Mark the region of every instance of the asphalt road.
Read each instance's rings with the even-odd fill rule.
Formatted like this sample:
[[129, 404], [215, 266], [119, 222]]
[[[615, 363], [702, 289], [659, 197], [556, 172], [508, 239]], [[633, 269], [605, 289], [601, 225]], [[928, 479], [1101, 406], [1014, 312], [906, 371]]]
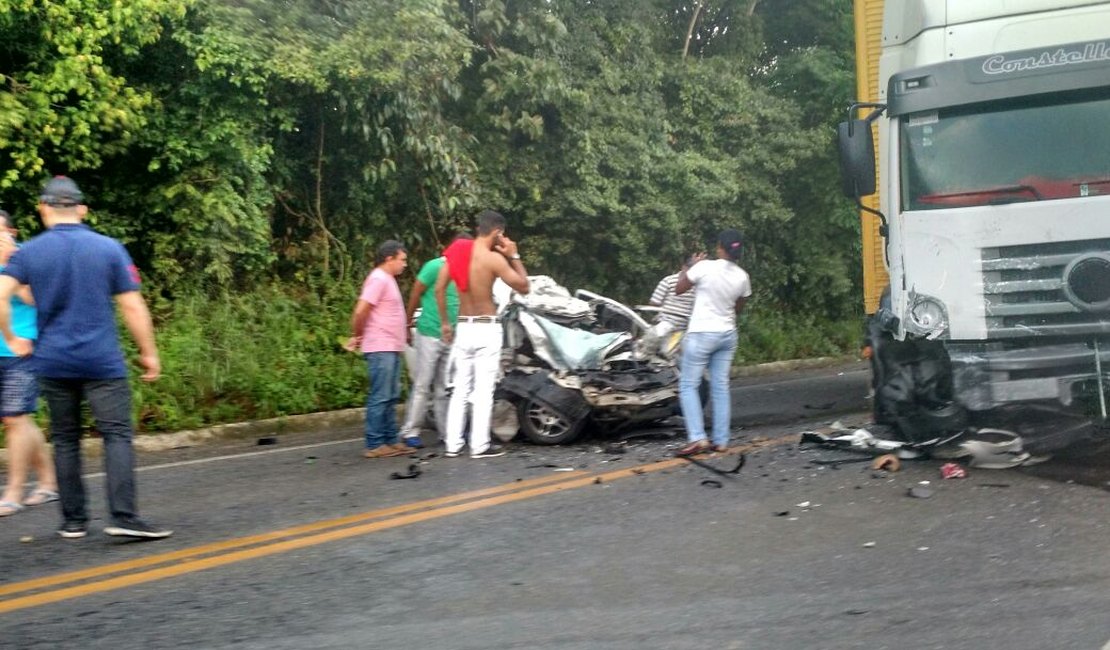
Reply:
[[[120, 544], [98, 533], [104, 522], [94, 520], [90, 537], [71, 542], [52, 536], [58, 513], [46, 505], [0, 521], [0, 643], [6, 648], [530, 648], [558, 649], [661, 648], [1104, 648], [1110, 638], [1110, 560], [1105, 552], [1110, 501], [1101, 489], [1018, 470], [971, 470], [968, 479], [941, 481], [934, 461], [907, 462], [902, 471], [877, 478], [865, 464], [823, 465], [814, 462], [852, 458], [842, 452], [798, 447], [798, 433], [839, 419], [848, 424], [866, 423], [866, 374], [853, 366], [737, 381], [734, 442], [748, 460], [738, 474], [721, 475], [670, 457], [681, 438], [663, 427], [618, 444], [599, 439], [560, 449], [514, 445], [510, 456], [482, 461], [443, 458], [434, 447], [424, 451], [417, 479], [391, 480], [391, 472], [407, 472], [411, 460], [362, 460], [356, 430], [342, 430], [283, 437], [275, 447], [259, 447], [249, 440], [142, 456], [139, 480], [144, 515], [177, 529], [168, 541]], [[94, 513], [103, 513], [102, 477], [89, 478]], [[928, 500], [906, 496], [922, 480], [935, 492]], [[735, 468], [738, 455], [705, 459], [719, 469]]]

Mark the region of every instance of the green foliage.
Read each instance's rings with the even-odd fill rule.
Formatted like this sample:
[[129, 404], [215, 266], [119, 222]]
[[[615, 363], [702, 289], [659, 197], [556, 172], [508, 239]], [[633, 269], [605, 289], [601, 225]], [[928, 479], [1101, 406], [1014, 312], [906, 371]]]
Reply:
[[767, 4], [761, 15], [768, 35], [763, 67], [754, 78], [756, 82], [799, 108], [801, 126], [809, 130], [814, 146], [796, 161], [798, 173], [792, 176], [786, 201], [796, 220], [788, 231], [766, 237], [782, 262], [784, 274], [774, 286], [774, 299], [792, 309], [838, 321], [858, 312], [862, 268], [858, 210], [839, 194], [837, 161], [834, 140], [835, 124], [846, 116], [844, 111], [854, 96], [853, 52], [851, 7], [848, 3], [816, 2], [812, 0], [784, 0]]
[[[465, 149], [466, 135], [442, 116], [442, 102], [458, 95], [456, 80], [469, 58], [470, 44], [454, 27], [444, 3], [434, 0], [317, 3], [307, 0], [279, 3], [258, 0], [211, 8], [200, 34], [187, 39], [203, 68], [232, 81], [245, 75], [261, 93], [256, 105], [270, 106], [268, 142], [280, 155], [269, 169], [270, 197], [277, 202], [272, 221], [280, 272], [308, 280], [345, 281], [378, 241], [391, 236], [411, 241], [421, 235], [436, 241], [440, 231], [425, 227], [455, 210], [474, 206], [469, 187], [474, 170]], [[252, 67], [240, 74], [241, 52], [246, 52]]]
[[185, 14], [186, 0], [106, 0], [77, 2], [56, 0], [0, 0], [0, 37], [6, 44], [1, 70], [5, 71], [0, 97], [0, 150], [8, 162], [0, 179], [0, 190], [10, 190], [22, 184], [37, 184], [46, 173], [63, 170], [74, 171], [99, 167], [109, 155], [126, 150], [138, 130], [145, 126], [145, 112], [154, 100], [150, 93], [134, 87], [112, 69], [117, 58], [137, 56], [141, 48], [160, 39], [163, 21]]
[[[781, 84], [766, 83], [762, 77], [777, 69], [763, 64], [753, 77], [737, 71], [756, 59], [748, 46], [724, 47], [725, 41], [746, 39], [730, 32], [759, 33], [759, 16], [748, 15], [748, 2], [707, 5], [697, 24], [701, 34], [696, 56], [683, 60], [672, 44], [686, 37], [690, 14], [670, 10], [668, 3], [648, 4], [571, 2], [558, 5], [552, 20], [544, 3], [514, 3], [512, 12], [499, 3], [484, 3], [487, 22], [507, 27], [484, 35], [485, 53], [466, 89], [478, 108], [469, 128], [485, 146], [478, 153], [479, 168], [501, 170], [499, 175], [483, 177], [486, 203], [503, 208], [523, 225], [520, 238], [529, 268], [549, 273], [570, 286], [586, 286], [628, 300], [641, 300], [660, 276], [673, 270], [686, 253], [709, 248], [718, 229], [737, 226], [749, 234], [753, 254], [747, 261], [758, 285], [772, 288], [770, 295], [789, 303], [797, 286], [826, 288], [826, 304], [852, 303], [853, 271], [845, 269], [844, 260], [854, 252], [854, 221], [842, 222], [834, 240], [844, 242], [841, 253], [821, 256], [807, 246], [813, 241], [828, 245], [827, 208], [847, 214], [835, 195], [834, 174], [812, 169], [829, 163], [828, 121], [811, 118], [812, 109]], [[825, 197], [818, 205], [810, 204], [811, 192]], [[566, 264], [567, 259], [584, 259], [586, 264]]]

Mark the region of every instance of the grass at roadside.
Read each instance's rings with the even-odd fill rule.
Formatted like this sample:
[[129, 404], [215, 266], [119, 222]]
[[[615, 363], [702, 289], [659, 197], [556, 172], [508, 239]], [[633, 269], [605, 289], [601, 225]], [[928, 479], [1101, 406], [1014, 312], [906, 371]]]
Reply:
[[739, 342], [735, 364], [746, 365], [782, 360], [849, 355], [858, 353], [862, 343], [863, 315], [832, 321], [821, 321], [810, 315], [802, 315], [765, 308], [746, 313], [741, 320]]
[[163, 363], [163, 377], [152, 385], [135, 381], [137, 414], [142, 431], [178, 430], [231, 422], [358, 406], [364, 400], [365, 366], [360, 356], [343, 350], [339, 344], [348, 335], [351, 296], [331, 299], [303, 289], [268, 287], [248, 295], [182, 298], [157, 308], [157, 336]]

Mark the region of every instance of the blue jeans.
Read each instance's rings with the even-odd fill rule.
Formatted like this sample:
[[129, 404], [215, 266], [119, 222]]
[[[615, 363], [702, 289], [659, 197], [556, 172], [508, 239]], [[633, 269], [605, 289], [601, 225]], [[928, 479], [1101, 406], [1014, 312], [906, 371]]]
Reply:
[[88, 519], [85, 488], [82, 478], [80, 443], [82, 432], [81, 405], [87, 399], [97, 429], [103, 439], [109, 511], [114, 522], [122, 525], [137, 515], [130, 386], [126, 378], [98, 380], [86, 379], [61, 379], [39, 378], [40, 388], [48, 406], [50, 419], [49, 428], [53, 444], [62, 513], [65, 521], [87, 523]]
[[735, 330], [721, 332], [690, 332], [685, 335], [682, 344], [681, 371], [679, 384], [680, 404], [690, 442], [706, 440], [704, 417], [699, 390], [704, 372], [708, 366], [713, 419], [713, 445], [725, 446], [729, 443], [731, 401], [729, 389], [729, 371], [737, 345], [737, 334]]
[[396, 420], [396, 407], [399, 401], [401, 389], [401, 354], [397, 352], [372, 352], [364, 354], [368, 367], [369, 389], [366, 404], [365, 444], [367, 449], [373, 449], [385, 444], [394, 444], [398, 442], [398, 426]]

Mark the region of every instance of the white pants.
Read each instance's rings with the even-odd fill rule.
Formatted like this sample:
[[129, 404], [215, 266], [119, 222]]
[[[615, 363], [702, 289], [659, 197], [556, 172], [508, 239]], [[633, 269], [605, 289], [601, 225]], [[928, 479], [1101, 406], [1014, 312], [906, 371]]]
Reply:
[[429, 401], [433, 400], [434, 425], [441, 440], [445, 434], [448, 403], [446, 380], [447, 359], [450, 349], [440, 339], [415, 332], [413, 339], [413, 345], [415, 352], [415, 361], [410, 371], [412, 381], [409, 399], [406, 408], [406, 418], [400, 434], [405, 437], [418, 436], [426, 418]]
[[445, 446], [447, 452], [458, 453], [466, 445], [463, 437], [467, 404], [471, 407], [470, 454], [483, 453], [490, 446], [490, 421], [494, 392], [498, 378], [503, 337], [501, 323], [471, 323], [460, 321], [457, 325], [451, 356], [454, 367], [453, 388], [448, 409]]

